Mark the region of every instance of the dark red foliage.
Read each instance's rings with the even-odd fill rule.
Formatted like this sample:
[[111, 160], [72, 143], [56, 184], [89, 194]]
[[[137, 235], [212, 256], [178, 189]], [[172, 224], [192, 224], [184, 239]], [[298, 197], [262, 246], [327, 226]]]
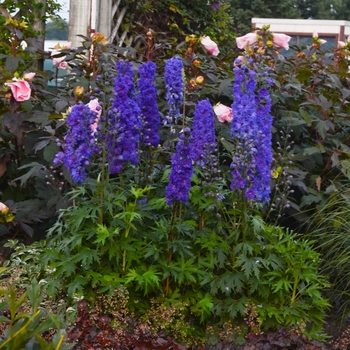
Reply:
[[[127, 330], [111, 326], [111, 319], [104, 315], [99, 314], [93, 310], [89, 310], [87, 301], [81, 301], [78, 305], [78, 314], [75, 325], [68, 334], [68, 342], [75, 344], [72, 349], [77, 350], [145, 350], [149, 349], [162, 350], [186, 350], [185, 347], [177, 343], [171, 337], [163, 337], [147, 332], [137, 321], [131, 322]], [[309, 340], [303, 335], [285, 328], [281, 328], [276, 331], [265, 334], [248, 334], [246, 337], [246, 343], [240, 346], [235, 344], [219, 343], [205, 348], [208, 350], [327, 350], [326, 345], [318, 341], [314, 341]], [[197, 350], [204, 350], [203, 347]]]
[[314, 340], [310, 341], [304, 335], [288, 330], [285, 328], [279, 328], [277, 331], [266, 334], [248, 334], [246, 338], [247, 338], [247, 342], [239, 349], [246, 350], [253, 350], [264, 349], [268, 350], [272, 349], [276, 350], [280, 349], [297, 350], [326, 350], [327, 348], [323, 343]]
[[110, 318], [104, 315], [100, 315], [89, 309], [87, 301], [81, 301], [78, 305], [78, 315], [75, 323], [73, 327], [69, 332], [67, 342], [75, 344], [72, 349], [77, 350], [96, 350], [100, 349], [109, 350], [144, 350], [148, 349], [169, 350], [186, 350], [186, 348], [175, 342], [172, 338], [168, 337], [165, 339], [142, 330], [135, 323], [133, 332], [112, 327]]

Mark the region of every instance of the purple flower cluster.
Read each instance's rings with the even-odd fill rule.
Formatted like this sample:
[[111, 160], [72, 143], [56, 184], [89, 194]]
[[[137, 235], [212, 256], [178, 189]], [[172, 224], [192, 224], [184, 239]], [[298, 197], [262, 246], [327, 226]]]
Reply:
[[153, 83], [155, 76], [156, 70], [156, 66], [153, 62], [149, 61], [149, 62], [142, 64], [139, 69], [140, 78], [138, 82], [139, 95], [137, 99], [138, 105], [141, 111], [142, 129], [141, 138], [141, 142], [146, 145], [150, 145], [157, 149], [160, 141], [159, 133], [158, 133], [160, 125], [160, 115], [157, 104], [156, 100], [157, 94], [157, 90]]
[[209, 99], [205, 99], [200, 101], [195, 108], [194, 117], [192, 127], [192, 132], [190, 138], [190, 142], [191, 144], [193, 161], [197, 163], [200, 166], [206, 164], [210, 158], [210, 154], [214, 151], [216, 146], [215, 133], [215, 121], [213, 109]]
[[186, 128], [180, 133], [178, 142], [176, 148], [176, 153], [173, 154], [172, 159], [172, 167], [169, 178], [169, 183], [166, 189], [166, 201], [168, 205], [172, 205], [177, 200], [184, 202], [187, 202], [188, 200], [189, 191], [191, 186], [191, 179], [193, 172], [192, 158], [191, 151], [191, 146], [189, 141], [190, 129]]
[[166, 88], [166, 98], [169, 108], [169, 120], [171, 124], [180, 114], [180, 108], [182, 104], [184, 86], [183, 79], [183, 65], [182, 60], [178, 57], [174, 57], [166, 61], [165, 69], [164, 73], [164, 77]]
[[271, 98], [267, 88], [260, 88], [257, 94], [256, 72], [243, 65], [236, 65], [234, 69], [235, 79], [233, 89], [234, 101], [232, 105], [233, 118], [231, 124], [231, 134], [236, 144], [236, 148], [231, 165], [232, 175], [231, 189], [244, 191], [246, 198], [260, 202], [268, 202], [270, 194], [270, 184], [271, 174], [270, 170], [272, 161], [271, 134], [272, 118], [270, 113], [271, 109]]
[[56, 164], [63, 163], [71, 174], [74, 182], [83, 182], [87, 176], [86, 169], [90, 163], [93, 154], [98, 152], [98, 148], [95, 142], [95, 136], [91, 127], [97, 117], [97, 113], [91, 110], [88, 106], [81, 104], [73, 106], [71, 111], [67, 117], [67, 123], [69, 127], [65, 140], [64, 151], [57, 154], [53, 163]]
[[106, 147], [108, 151], [108, 157], [110, 173], [115, 174], [119, 173], [126, 161], [136, 165], [139, 162], [138, 149], [140, 138], [141, 123], [140, 116], [141, 111], [134, 99], [134, 91], [133, 72], [131, 66], [133, 64], [123, 60], [119, 60], [116, 65], [116, 69], [118, 74], [115, 80], [113, 106], [107, 111], [109, 127], [105, 136], [106, 142]]

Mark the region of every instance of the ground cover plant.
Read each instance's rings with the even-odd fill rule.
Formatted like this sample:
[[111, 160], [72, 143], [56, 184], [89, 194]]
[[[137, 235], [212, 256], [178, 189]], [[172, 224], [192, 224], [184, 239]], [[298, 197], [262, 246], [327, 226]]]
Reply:
[[[112, 330], [120, 330], [125, 341], [136, 341], [129, 331], [134, 326], [143, 341], [152, 341], [154, 334], [172, 337], [167, 346], [181, 344], [192, 349], [211, 344], [265, 344], [295, 347], [325, 337], [323, 326], [329, 304], [323, 294], [330, 284], [319, 271], [321, 260], [314, 241], [292, 230], [307, 221], [317, 204], [321, 205], [347, 178], [348, 81], [346, 77], [348, 44], [334, 53], [323, 53], [317, 35], [312, 46], [299, 49], [291, 59], [284, 58], [277, 50], [288, 48], [288, 37], [272, 33], [266, 28], [236, 40], [240, 55], [232, 52], [220, 58], [220, 48], [207, 36], [187, 35], [181, 45], [156, 46], [156, 33], [146, 33], [143, 57], [150, 58], [158, 46], [161, 57], [156, 61], [134, 59], [135, 49], [110, 46], [99, 32], [85, 38], [82, 48], [58, 47], [50, 55], [56, 60], [56, 69], [69, 66], [69, 72], [51, 94], [43, 89], [49, 77], [29, 66], [12, 70], [12, 76], [4, 75], [2, 141], [4, 156], [2, 182], [11, 185], [11, 191], [3, 193], [0, 221], [3, 232], [13, 238], [26, 234], [33, 235], [38, 241], [28, 246], [12, 240], [7, 245], [14, 249], [8, 272], [19, 274], [17, 285], [30, 284], [34, 277], [41, 281], [48, 299], [64, 299], [79, 324], [67, 320], [68, 338], [84, 348], [92, 345], [94, 335], [108, 338], [112, 345], [119, 346]], [[35, 232], [41, 221], [46, 234]]]

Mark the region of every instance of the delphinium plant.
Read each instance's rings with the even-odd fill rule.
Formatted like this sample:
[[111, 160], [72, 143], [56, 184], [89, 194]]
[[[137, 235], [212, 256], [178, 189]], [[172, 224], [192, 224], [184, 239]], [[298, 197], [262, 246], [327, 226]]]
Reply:
[[[269, 202], [272, 158], [271, 128], [272, 122], [270, 88], [267, 72], [261, 73], [256, 68], [259, 63], [251, 57], [238, 58], [234, 63], [231, 96], [233, 103], [227, 139], [219, 142], [212, 101], [198, 92], [198, 99], [192, 94], [191, 106], [186, 103], [187, 86], [183, 59], [179, 56], [170, 57], [158, 73], [165, 78], [155, 89], [155, 63], [131, 62], [119, 57], [111, 56], [109, 61], [96, 59], [84, 96], [79, 95], [79, 86], [74, 87], [76, 102], [68, 112], [65, 124], [66, 134], [57, 138], [58, 151], [53, 166], [54, 170], [64, 172], [74, 187], [67, 197], [71, 205], [60, 212], [59, 218], [49, 231], [41, 258], [47, 290], [53, 296], [67, 295], [69, 303], [84, 298], [92, 302], [98, 293], [113, 294], [114, 290], [122, 287], [128, 290], [128, 308], [135, 316], [150, 315], [153, 305], [180, 306], [187, 338], [191, 331], [205, 341], [205, 330], [207, 325], [214, 329], [214, 334], [220, 334], [222, 324], [234, 320], [237, 324], [232, 340], [243, 342], [246, 334], [258, 328], [265, 332], [281, 326], [296, 326], [303, 321], [308, 325], [310, 337], [318, 337], [327, 303], [319, 292], [327, 283], [318, 273], [318, 256], [309, 244], [287, 230], [263, 222], [259, 209]], [[254, 324], [246, 323], [248, 310], [255, 310]], [[296, 255], [300, 258], [294, 272], [293, 263]], [[76, 59], [73, 71], [80, 69]], [[217, 340], [207, 336], [209, 343]]]

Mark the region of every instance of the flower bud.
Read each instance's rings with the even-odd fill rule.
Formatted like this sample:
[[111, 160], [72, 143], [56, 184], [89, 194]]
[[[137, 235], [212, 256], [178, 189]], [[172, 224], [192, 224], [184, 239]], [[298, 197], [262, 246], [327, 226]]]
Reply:
[[85, 87], [77, 86], [74, 91], [75, 95], [77, 96], [81, 96], [83, 94], [84, 88]]
[[204, 80], [204, 77], [203, 76], [199, 76], [197, 77], [195, 82], [198, 84], [202, 84]]

